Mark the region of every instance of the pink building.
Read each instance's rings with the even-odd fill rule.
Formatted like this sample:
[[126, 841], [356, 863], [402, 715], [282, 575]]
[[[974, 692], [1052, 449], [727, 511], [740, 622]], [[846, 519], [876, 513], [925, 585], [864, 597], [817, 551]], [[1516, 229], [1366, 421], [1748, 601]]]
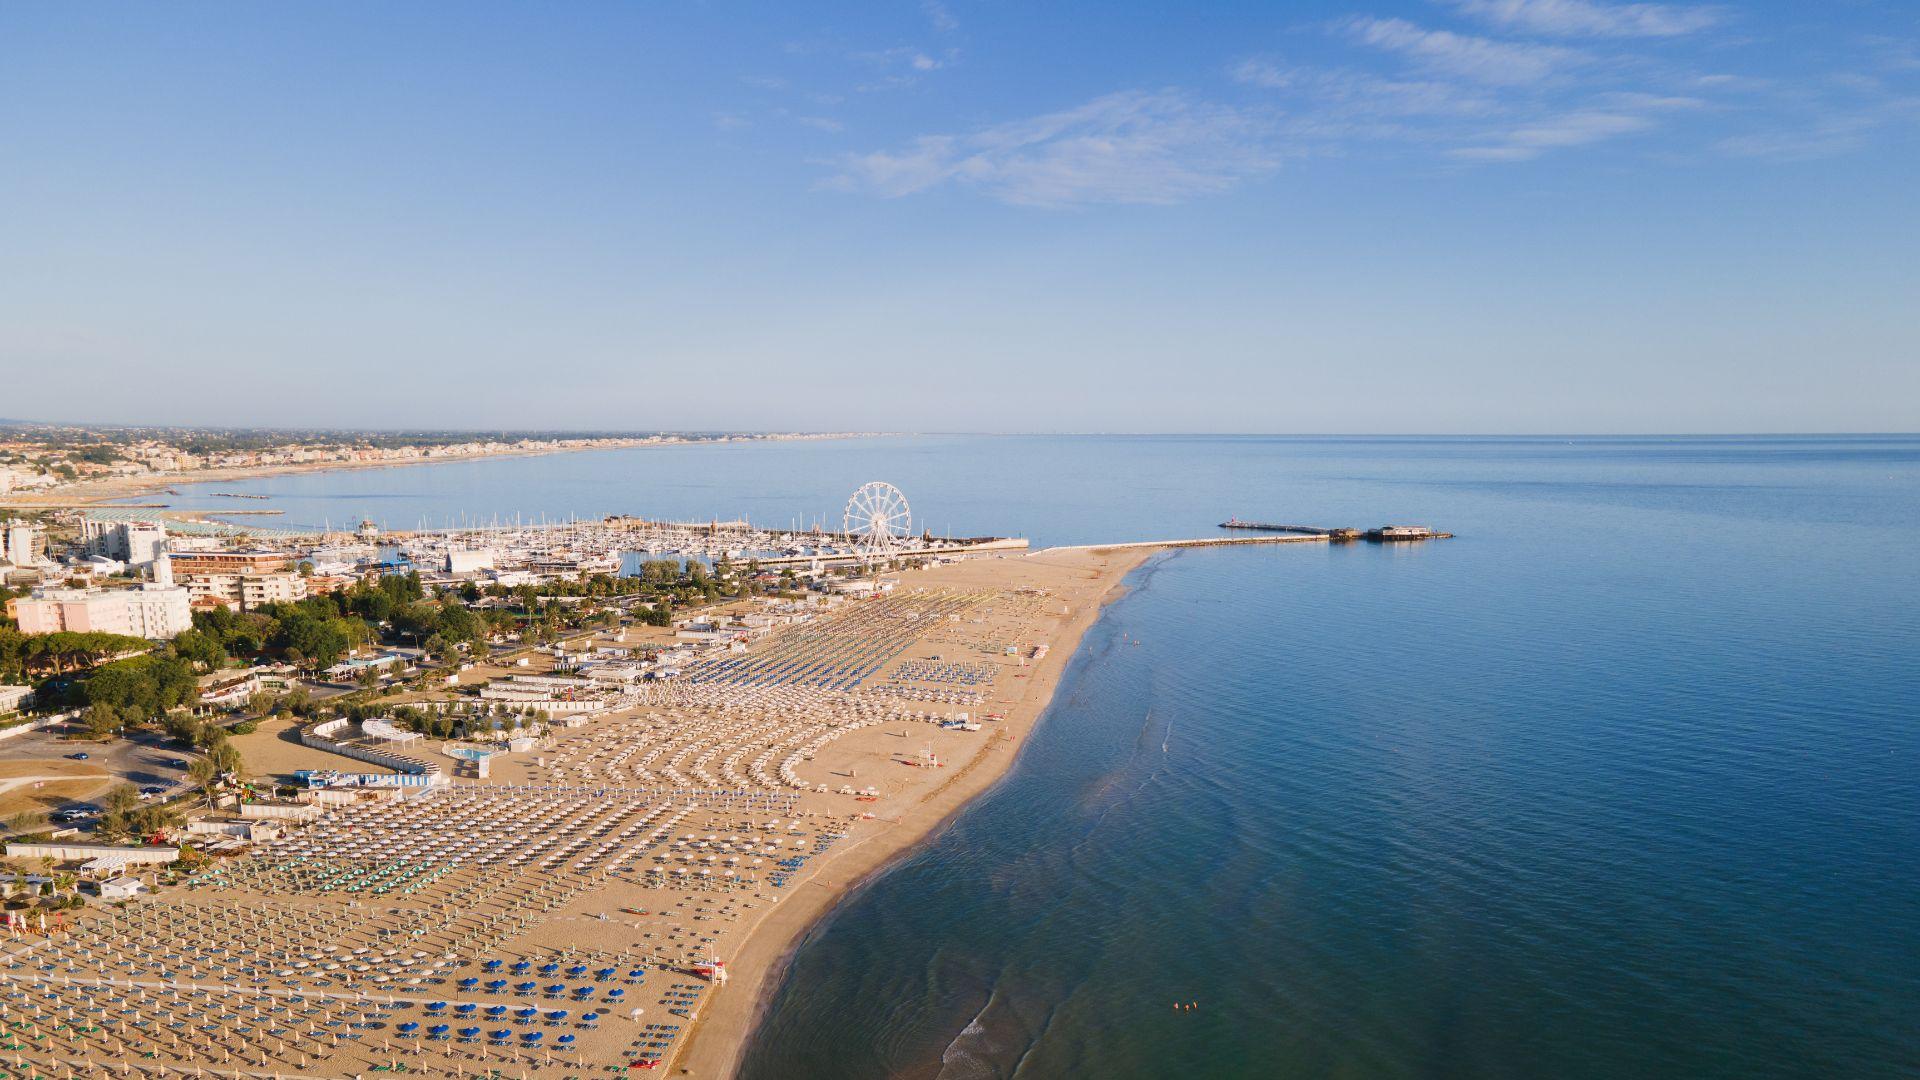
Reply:
[[106, 590], [51, 589], [38, 591], [34, 596], [9, 600], [7, 610], [25, 635], [59, 632], [103, 632], [155, 639], [168, 639], [191, 627], [191, 610], [187, 589], [178, 586], [149, 584], [136, 589]]

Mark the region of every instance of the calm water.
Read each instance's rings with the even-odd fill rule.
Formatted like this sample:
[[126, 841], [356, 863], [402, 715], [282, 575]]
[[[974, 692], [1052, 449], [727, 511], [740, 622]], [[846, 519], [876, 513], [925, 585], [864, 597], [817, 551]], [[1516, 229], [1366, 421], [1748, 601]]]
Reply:
[[1195, 535], [1230, 513], [1324, 524], [1427, 523], [1463, 534], [1434, 545], [1189, 551], [1154, 559], [1089, 635], [1041, 729], [1007, 779], [929, 845], [870, 884], [800, 947], [746, 1060], [752, 1080], [889, 1077], [1892, 1077], [1920, 1069], [1920, 439], [1463, 440], [918, 438], [622, 452], [265, 480], [221, 489], [274, 492], [292, 521], [377, 519], [396, 527], [469, 515], [829, 516], [861, 480], [892, 479], [936, 529], [1024, 533], [1042, 544]]

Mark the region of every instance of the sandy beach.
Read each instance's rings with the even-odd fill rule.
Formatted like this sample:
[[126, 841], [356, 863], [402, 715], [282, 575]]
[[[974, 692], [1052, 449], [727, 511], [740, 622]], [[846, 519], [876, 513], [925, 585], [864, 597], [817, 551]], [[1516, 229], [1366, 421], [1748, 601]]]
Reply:
[[[91, 907], [46, 939], [0, 945], [0, 952], [42, 961], [9, 977], [51, 996], [72, 1039], [51, 1060], [98, 1069], [163, 1061], [221, 1076], [292, 1074], [345, 1077], [394, 1068], [429, 1076], [577, 1077], [636, 1069], [681, 1075], [729, 1076], [793, 945], [849, 891], [912, 848], [1005, 774], [1033, 732], [1082, 636], [1147, 549], [1072, 549], [974, 560], [899, 574], [894, 590], [769, 634], [746, 651], [708, 659], [680, 679], [647, 687], [617, 709], [546, 731], [529, 750], [491, 757], [487, 777], [469, 775], [415, 797], [373, 788], [298, 813], [288, 826], [129, 907]], [[302, 743], [292, 722], [278, 718], [235, 740], [253, 775], [284, 780], [296, 768], [384, 771]], [[467, 764], [452, 745], [416, 739], [405, 751], [454, 774]], [[477, 666], [462, 681], [544, 668]]]
[[926, 572], [927, 576], [957, 583], [1017, 582], [1054, 591], [1071, 612], [1055, 629], [1047, 657], [1033, 666], [1023, 687], [1009, 698], [998, 699], [1007, 717], [970, 757], [958, 762], [937, 786], [883, 818], [871, 831], [850, 841], [800, 892], [778, 907], [767, 910], [751, 928], [730, 964], [731, 981], [694, 1024], [688, 1048], [674, 1063], [676, 1068], [698, 1076], [731, 1076], [768, 995], [777, 984], [785, 961], [804, 934], [848, 893], [930, 835], [1008, 772], [1050, 701], [1080, 641], [1105, 604], [1117, 598], [1124, 575], [1151, 555], [1152, 551], [1095, 549], [1056, 553], [1039, 552], [1018, 560], [986, 560]]

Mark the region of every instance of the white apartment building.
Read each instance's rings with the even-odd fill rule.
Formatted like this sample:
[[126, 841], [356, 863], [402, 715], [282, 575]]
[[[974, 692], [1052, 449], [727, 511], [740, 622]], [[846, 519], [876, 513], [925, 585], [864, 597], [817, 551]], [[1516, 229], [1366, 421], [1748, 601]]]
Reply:
[[184, 580], [193, 600], [207, 597], [229, 605], [249, 609], [263, 604], [298, 601], [308, 596], [307, 580], [293, 571], [272, 573], [197, 573]]
[[38, 525], [26, 522], [14, 522], [0, 525], [0, 560], [24, 567], [36, 564], [39, 560], [42, 530]]
[[85, 519], [82, 523], [82, 535], [91, 554], [111, 558], [136, 567], [150, 566], [167, 547], [167, 534], [163, 525], [156, 522], [108, 522]]

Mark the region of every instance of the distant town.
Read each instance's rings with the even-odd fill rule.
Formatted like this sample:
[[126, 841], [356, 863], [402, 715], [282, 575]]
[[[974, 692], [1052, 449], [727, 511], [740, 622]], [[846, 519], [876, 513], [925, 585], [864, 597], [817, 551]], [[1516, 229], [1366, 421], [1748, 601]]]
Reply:
[[674, 443], [829, 438], [842, 436], [817, 433], [357, 431], [131, 427], [0, 421], [0, 502], [27, 505], [69, 497], [128, 495], [170, 480], [232, 479], [284, 470], [408, 464], [504, 455], [546, 453]]

